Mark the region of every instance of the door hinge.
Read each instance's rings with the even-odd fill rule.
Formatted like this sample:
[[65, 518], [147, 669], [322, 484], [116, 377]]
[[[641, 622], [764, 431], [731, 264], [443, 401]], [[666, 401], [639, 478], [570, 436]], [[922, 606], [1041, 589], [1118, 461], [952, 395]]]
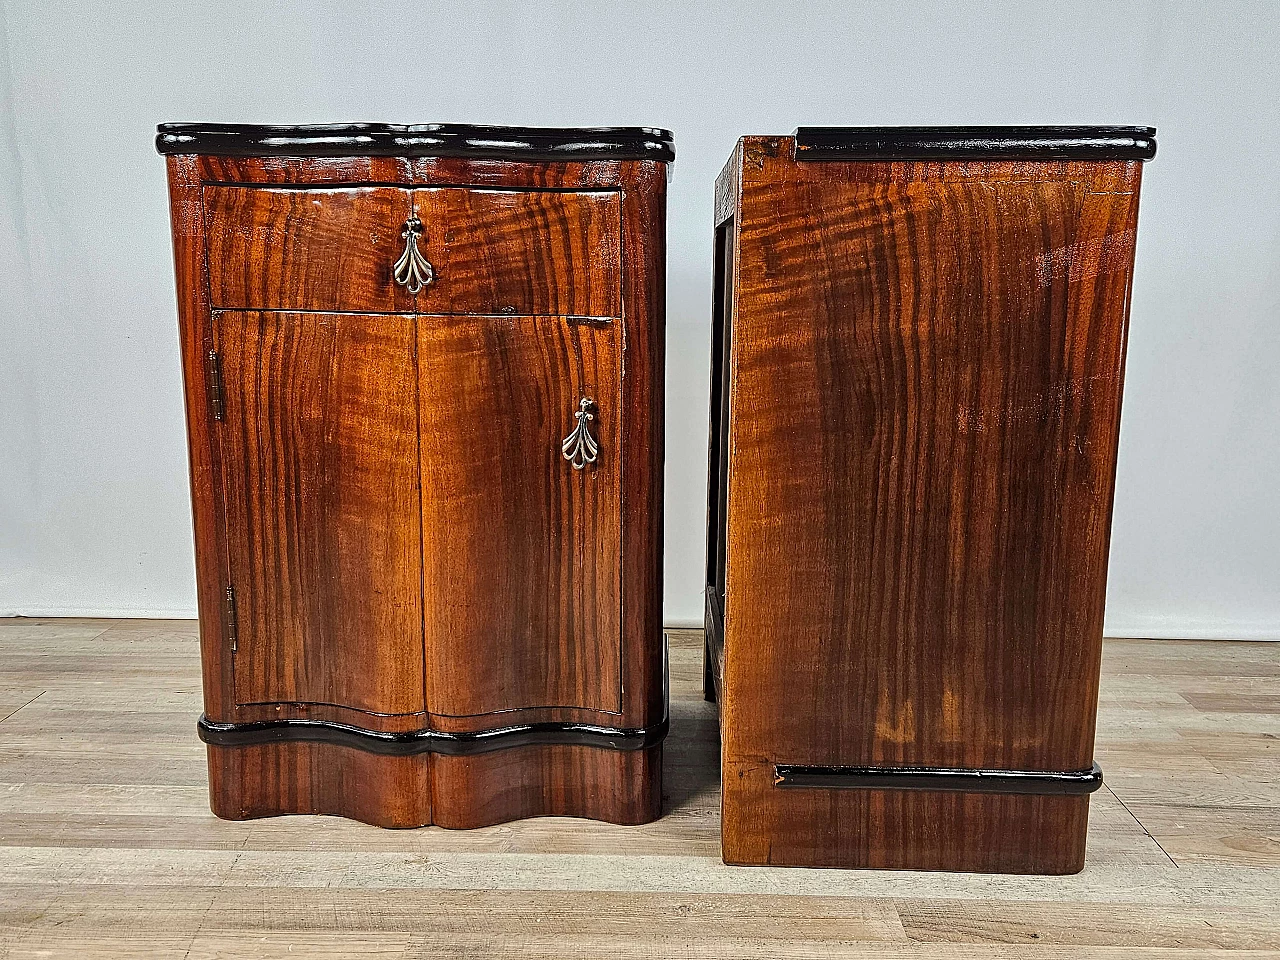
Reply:
[[233, 653], [238, 649], [238, 627], [235, 594], [234, 587], [229, 585], [226, 587], [224, 618], [227, 640]]
[[212, 419], [220, 421], [224, 419], [224, 409], [222, 375], [220, 357], [216, 350], [210, 349], [207, 354], [206, 360], [207, 372], [207, 386]]

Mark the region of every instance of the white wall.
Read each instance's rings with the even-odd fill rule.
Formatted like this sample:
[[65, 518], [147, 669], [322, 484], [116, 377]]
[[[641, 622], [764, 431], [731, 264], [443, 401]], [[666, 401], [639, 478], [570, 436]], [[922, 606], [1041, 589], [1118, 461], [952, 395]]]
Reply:
[[1280, 391], [1280, 77], [1277, 73], [1280, 4], [964, 4], [917, 7], [907, 3], [430, 3], [296, 0], [269, 6], [181, 0], [95, 4], [82, 0], [0, 0], [0, 613], [191, 615], [194, 605], [185, 451], [163, 165], [152, 146], [154, 124], [166, 120], [293, 122], [360, 120], [659, 125], [675, 130], [678, 158], [670, 197], [666, 609], [672, 623], [701, 616], [712, 182], [740, 133], [788, 134], [797, 124], [918, 123], [1141, 123], [1159, 127], [1159, 157], [1146, 168], [1115, 521], [1107, 629], [1128, 636], [1280, 637]]

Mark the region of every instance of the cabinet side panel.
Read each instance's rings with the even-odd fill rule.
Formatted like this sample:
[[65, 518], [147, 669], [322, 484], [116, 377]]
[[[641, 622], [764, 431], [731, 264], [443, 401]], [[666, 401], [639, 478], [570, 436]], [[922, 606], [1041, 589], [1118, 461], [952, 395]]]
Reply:
[[655, 725], [666, 714], [665, 644], [662, 628], [665, 433], [666, 239], [667, 165], [659, 162], [640, 162], [633, 167], [634, 177], [623, 184], [623, 406], [622, 584], [623, 646], [626, 656], [623, 679], [623, 711], [625, 726]]
[[167, 164], [187, 432], [205, 708], [207, 715], [219, 720], [232, 720], [231, 664], [222, 617], [222, 598], [226, 585], [222, 558], [220, 501], [216, 494], [216, 453], [210, 440], [210, 413], [206, 358], [213, 345], [205, 257], [204, 220], [196, 157], [169, 156]]
[[961, 165], [961, 176], [933, 169], [925, 182], [906, 175], [879, 182], [788, 178], [784, 160], [762, 156], [763, 175], [744, 187], [739, 255], [726, 624], [726, 763], [763, 757], [771, 762], [1049, 770], [1087, 769], [1091, 760], [1135, 203], [1133, 190], [1114, 190], [1126, 164], [1024, 165], [1020, 177], [1002, 167], [999, 182], [984, 182], [980, 165]]
[[724, 860], [732, 864], [930, 870], [1056, 875], [1077, 873], [1084, 867], [1089, 805], [1089, 796], [1009, 795], [953, 791], [834, 789], [778, 789], [774, 784], [774, 764], [744, 759], [726, 763], [722, 844]]

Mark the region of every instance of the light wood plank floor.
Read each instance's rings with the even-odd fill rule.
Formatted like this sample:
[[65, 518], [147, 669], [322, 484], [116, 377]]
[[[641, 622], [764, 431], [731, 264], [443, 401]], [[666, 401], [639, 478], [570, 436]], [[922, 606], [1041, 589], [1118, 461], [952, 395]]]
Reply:
[[203, 748], [194, 735], [201, 685], [194, 622], [0, 619], [0, 957], [370, 957], [425, 958], [883, 957], [1280, 956], [1280, 644], [1112, 641], [1106, 645], [1098, 750], [1108, 783], [1093, 798], [1088, 867], [1075, 878], [1035, 878], [725, 867], [719, 860], [716, 726], [712, 707], [701, 701], [701, 635], [690, 630], [671, 633], [672, 720], [667, 759], [666, 813], [655, 825], [625, 828], [563, 818], [528, 821], [475, 831], [387, 831], [331, 818], [288, 818], [241, 823], [219, 822], [207, 810]]

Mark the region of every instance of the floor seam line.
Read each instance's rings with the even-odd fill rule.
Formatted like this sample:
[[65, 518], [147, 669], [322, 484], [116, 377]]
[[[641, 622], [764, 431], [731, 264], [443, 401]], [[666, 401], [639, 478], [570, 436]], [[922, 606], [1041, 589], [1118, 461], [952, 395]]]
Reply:
[[13, 717], [17, 713], [44, 695], [48, 690], [42, 690], [42, 691], [25, 703], [15, 709], [0, 719], [0, 723], [2, 723]]
[[1141, 821], [1132, 811], [1124, 801], [1104, 782], [1103, 786], [1107, 789], [1107, 792], [1117, 800], [1124, 809], [1139, 826], [1147, 837], [1152, 840], [1166, 857], [1176, 868], [1180, 869], [1180, 865], [1174, 859], [1153, 835], [1149, 831]]

